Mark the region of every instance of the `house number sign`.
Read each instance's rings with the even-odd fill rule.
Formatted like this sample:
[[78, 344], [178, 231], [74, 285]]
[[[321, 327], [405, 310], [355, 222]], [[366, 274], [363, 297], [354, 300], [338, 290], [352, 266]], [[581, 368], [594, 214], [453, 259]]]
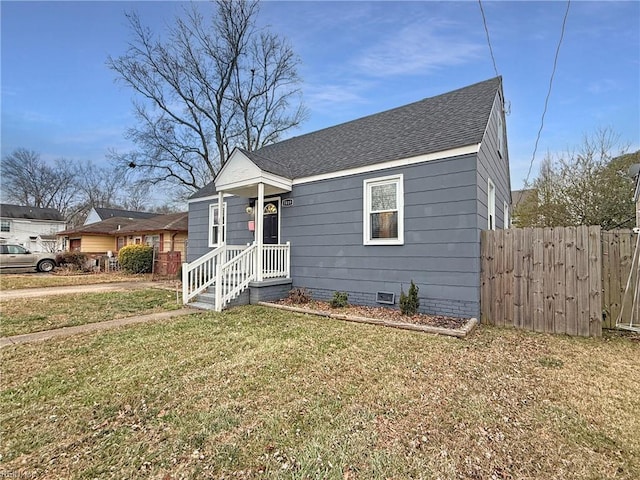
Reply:
[[289, 198], [285, 199], [283, 199], [281, 203], [282, 207], [290, 207], [294, 204], [293, 199]]

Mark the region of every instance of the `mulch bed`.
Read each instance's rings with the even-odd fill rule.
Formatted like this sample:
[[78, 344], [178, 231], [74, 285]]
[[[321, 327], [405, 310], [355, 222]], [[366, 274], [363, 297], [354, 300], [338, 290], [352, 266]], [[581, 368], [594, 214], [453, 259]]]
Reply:
[[457, 330], [463, 328], [470, 319], [464, 318], [459, 318], [437, 315], [417, 314], [413, 316], [403, 315], [399, 310], [383, 307], [373, 307], [352, 305], [342, 308], [332, 308], [328, 302], [318, 301], [313, 301], [304, 304], [296, 303], [287, 298], [272, 303], [304, 309], [311, 311], [320, 311], [329, 313], [371, 318], [400, 323], [408, 323], [416, 325], [423, 325]]

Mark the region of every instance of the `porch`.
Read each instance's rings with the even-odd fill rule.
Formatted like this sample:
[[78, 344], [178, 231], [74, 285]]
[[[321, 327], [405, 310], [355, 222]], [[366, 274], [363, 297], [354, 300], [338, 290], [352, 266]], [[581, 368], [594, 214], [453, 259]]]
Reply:
[[[236, 301], [242, 304], [255, 303], [274, 296], [276, 290], [279, 297], [284, 289], [289, 290], [291, 285], [290, 274], [290, 243], [260, 246], [256, 243], [243, 246], [233, 245], [223, 245], [190, 263], [184, 263], [182, 267], [183, 304], [194, 302], [193, 306], [219, 311]], [[238, 300], [248, 289], [252, 290], [247, 298]], [[251, 302], [251, 297], [255, 297], [256, 302]]]
[[[228, 161], [219, 173], [215, 181], [215, 194], [211, 198], [216, 221], [212, 225], [213, 231], [210, 243], [216, 247], [190, 263], [183, 264], [182, 276], [183, 288], [183, 300], [185, 304], [195, 300], [194, 306], [202, 306], [220, 311], [243, 294], [251, 287], [257, 297], [265, 297], [259, 292], [284, 290], [283, 285], [291, 286], [290, 273], [290, 243], [280, 241], [280, 203], [278, 195], [292, 191], [292, 180], [284, 176], [262, 170], [249, 160], [242, 150], [237, 149], [232, 155], [234, 162]], [[248, 230], [253, 231], [253, 242], [242, 245], [227, 244], [226, 227], [228, 223], [225, 198], [231, 196], [247, 199], [246, 209]]]

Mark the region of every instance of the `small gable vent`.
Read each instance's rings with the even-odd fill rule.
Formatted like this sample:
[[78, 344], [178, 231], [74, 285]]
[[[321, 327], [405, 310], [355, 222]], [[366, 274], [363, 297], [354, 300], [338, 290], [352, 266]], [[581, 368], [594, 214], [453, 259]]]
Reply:
[[388, 304], [394, 304], [395, 302], [395, 294], [391, 292], [377, 292], [376, 295], [376, 301], [377, 303]]

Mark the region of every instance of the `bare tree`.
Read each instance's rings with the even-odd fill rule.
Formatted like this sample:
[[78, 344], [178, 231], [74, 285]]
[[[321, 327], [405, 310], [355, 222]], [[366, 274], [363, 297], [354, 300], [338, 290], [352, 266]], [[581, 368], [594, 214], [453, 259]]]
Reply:
[[53, 166], [42, 160], [39, 153], [23, 148], [19, 148], [3, 158], [2, 167], [2, 196], [4, 201], [21, 205], [42, 208], [56, 208], [65, 216], [77, 200], [77, 190], [73, 165], [65, 159], [58, 159]]
[[627, 172], [631, 164], [640, 162], [640, 152], [625, 154], [626, 146], [621, 145], [618, 135], [608, 128], [599, 128], [594, 132], [584, 136], [582, 142], [577, 148], [569, 150], [554, 157], [548, 154], [541, 166], [538, 176], [533, 183], [533, 194], [527, 196], [514, 210], [514, 225], [521, 227], [542, 227], [588, 225], [600, 225], [605, 230], [615, 228], [633, 226], [635, 219], [635, 207], [633, 201], [634, 182]]
[[72, 211], [67, 214], [67, 219], [70, 223], [75, 225], [83, 223], [87, 215], [92, 208], [121, 208], [127, 198], [127, 193], [131, 187], [125, 172], [111, 167], [100, 167], [91, 162], [75, 163], [73, 169], [77, 194], [77, 201]]
[[150, 184], [169, 182], [188, 192], [197, 190], [213, 179], [236, 145], [251, 150], [278, 140], [284, 132], [299, 125], [306, 113], [302, 105], [297, 70], [299, 61], [288, 44], [277, 35], [255, 26], [258, 9], [258, 1], [220, 0], [215, 3], [215, 12], [207, 19], [194, 4], [170, 27], [165, 40], [160, 40], [143, 24], [136, 13], [127, 14], [133, 39], [126, 54], [117, 58], [109, 57], [106, 64], [117, 74], [119, 80], [139, 94], [141, 100], [133, 105], [138, 124], [127, 131], [126, 136], [136, 144], [137, 150], [125, 153], [111, 152], [111, 156], [121, 168], [135, 167]]
[[39, 153], [24, 148], [20, 148], [3, 158], [1, 182], [3, 202], [33, 207], [58, 209], [70, 225], [82, 224], [90, 209], [96, 207], [128, 208], [148, 210], [155, 207], [149, 203], [148, 185], [136, 185], [127, 177], [126, 173], [111, 167], [101, 167], [89, 162], [75, 162], [61, 158], [51, 164], [42, 160]]

